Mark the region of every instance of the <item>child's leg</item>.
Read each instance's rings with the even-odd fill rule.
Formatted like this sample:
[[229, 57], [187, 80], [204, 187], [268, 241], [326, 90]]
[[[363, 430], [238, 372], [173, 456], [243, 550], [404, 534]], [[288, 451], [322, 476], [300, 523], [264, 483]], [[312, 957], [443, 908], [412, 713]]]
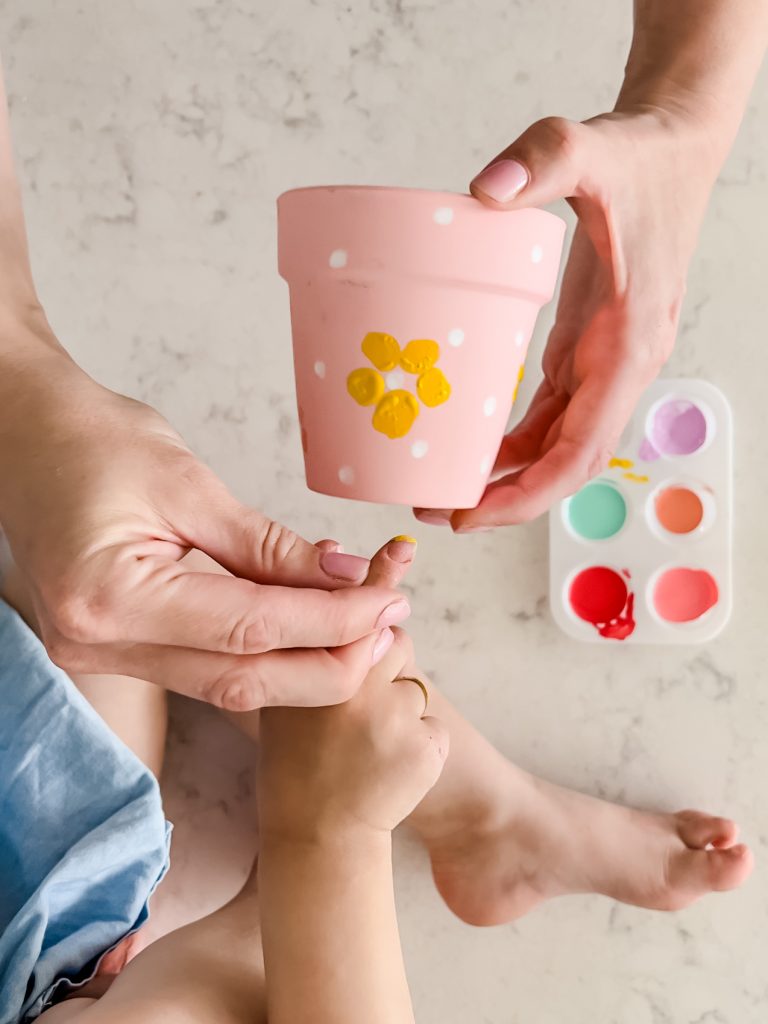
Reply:
[[144, 763], [156, 777], [160, 778], [164, 759], [167, 728], [167, 693], [159, 687], [146, 681], [115, 675], [84, 675], [74, 674], [72, 678], [80, 691], [112, 730]]
[[[674, 814], [650, 814], [606, 802], [539, 780], [507, 761], [430, 683], [429, 712], [446, 723], [451, 737], [450, 755], [438, 783], [408, 820], [429, 848], [436, 884], [448, 904], [463, 919], [476, 924], [496, 924], [518, 917], [542, 900], [559, 894], [595, 892], [632, 904], [657, 909], [678, 909], [709, 892], [735, 888], [747, 877], [753, 861], [749, 849], [736, 843], [737, 829], [732, 821], [691, 811]], [[385, 550], [374, 559], [369, 581], [395, 587], [408, 564], [391, 560]], [[402, 556], [408, 552], [401, 546], [397, 553]]]
[[45, 1012], [41, 1018], [46, 1024], [111, 1024], [116, 1021], [157, 1021], [178, 1024], [266, 1024], [265, 979], [260, 929], [256, 866], [238, 895], [222, 908], [192, 923], [159, 937], [136, 955], [105, 988], [97, 978], [82, 990], [87, 996], [62, 1003]]
[[[452, 748], [442, 776], [409, 821], [428, 847], [438, 888], [450, 907], [463, 919], [476, 924], [496, 924], [520, 916], [542, 900], [562, 893], [599, 892], [631, 904], [660, 909], [678, 909], [708, 892], [735, 888], [749, 873], [753, 858], [747, 848], [736, 844], [736, 826], [727, 820], [691, 811], [675, 815], [643, 813], [554, 786], [519, 769], [500, 754], [430, 685], [430, 712], [448, 724]], [[409, 567], [413, 552], [407, 543], [396, 548], [387, 545], [374, 559], [367, 584], [397, 585]], [[258, 712], [227, 716], [254, 739], [258, 736]], [[200, 569], [212, 570], [208, 559], [194, 552], [187, 558], [200, 560]]]
[[[159, 778], [163, 763], [167, 726], [167, 694], [158, 687], [142, 680], [115, 675], [75, 675], [71, 676], [80, 691], [112, 730], [145, 764]], [[34, 610], [26, 586], [15, 566], [10, 565], [2, 581], [0, 592], [4, 600], [16, 610], [32, 629], [36, 629]]]
[[710, 892], [734, 889], [749, 875], [753, 858], [747, 846], [736, 845], [737, 827], [732, 821], [690, 810], [674, 814], [647, 813], [600, 800], [552, 784], [528, 774], [504, 758], [431, 686], [430, 712], [448, 724], [452, 749], [440, 780], [409, 820], [429, 849], [436, 885], [451, 909], [464, 920], [478, 925], [502, 923], [520, 916], [546, 898], [571, 893], [599, 893], [630, 904], [661, 910], [679, 909]]

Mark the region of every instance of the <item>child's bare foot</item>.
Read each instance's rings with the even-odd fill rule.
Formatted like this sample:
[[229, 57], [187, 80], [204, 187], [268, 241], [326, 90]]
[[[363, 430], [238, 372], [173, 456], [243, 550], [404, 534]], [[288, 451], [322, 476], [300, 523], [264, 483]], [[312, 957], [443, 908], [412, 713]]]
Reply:
[[[428, 847], [437, 888], [450, 908], [462, 919], [477, 926], [499, 924], [520, 917], [546, 898], [573, 893], [597, 893], [650, 909], [677, 910], [710, 892], [733, 889], [743, 882], [752, 868], [752, 855], [746, 846], [737, 843], [737, 826], [731, 821], [690, 810], [671, 814], [653, 814], [622, 807], [544, 782], [511, 765], [458, 714], [432, 686], [430, 706], [450, 728], [452, 748], [442, 777], [409, 820]], [[400, 583], [415, 553], [415, 542], [406, 537], [394, 539], [373, 557], [367, 583], [395, 587]]]
[[572, 893], [599, 893], [626, 903], [657, 910], [679, 910], [709, 892], [730, 890], [740, 885], [751, 872], [753, 857], [746, 845], [736, 843], [738, 828], [732, 821], [690, 810], [674, 814], [653, 814], [622, 807], [547, 783], [507, 764], [508, 813], [485, 818], [442, 835], [437, 830], [425, 832], [436, 885], [449, 907], [462, 919], [474, 925], [497, 925], [519, 917], [547, 898]]

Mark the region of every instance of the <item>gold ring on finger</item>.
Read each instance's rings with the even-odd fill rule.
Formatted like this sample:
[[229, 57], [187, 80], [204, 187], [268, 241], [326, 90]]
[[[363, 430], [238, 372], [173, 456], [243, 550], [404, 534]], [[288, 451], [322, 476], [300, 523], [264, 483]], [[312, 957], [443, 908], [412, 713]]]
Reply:
[[395, 679], [393, 682], [410, 682], [416, 684], [422, 692], [424, 699], [424, 709], [421, 717], [423, 718], [426, 714], [429, 703], [429, 692], [425, 683], [417, 677], [402, 676]]

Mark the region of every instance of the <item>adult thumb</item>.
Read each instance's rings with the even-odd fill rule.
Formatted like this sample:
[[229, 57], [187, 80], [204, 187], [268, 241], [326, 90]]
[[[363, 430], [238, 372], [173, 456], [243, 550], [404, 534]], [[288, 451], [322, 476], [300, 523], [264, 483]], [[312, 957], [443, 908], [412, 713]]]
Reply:
[[281, 524], [267, 517], [257, 510], [243, 505], [227, 494], [223, 501], [221, 496], [214, 509], [207, 509], [206, 514], [196, 513], [193, 528], [187, 527], [185, 534], [194, 546], [208, 555], [234, 575], [262, 584], [331, 590], [362, 583], [369, 570], [370, 560], [338, 551], [338, 546], [323, 542], [321, 547], [312, 544]]
[[548, 117], [533, 124], [514, 142], [501, 153], [472, 180], [469, 190], [477, 199], [490, 207], [507, 210], [544, 205], [557, 199], [577, 197], [586, 194], [586, 185], [590, 170], [594, 165], [595, 132], [587, 125], [557, 117]]

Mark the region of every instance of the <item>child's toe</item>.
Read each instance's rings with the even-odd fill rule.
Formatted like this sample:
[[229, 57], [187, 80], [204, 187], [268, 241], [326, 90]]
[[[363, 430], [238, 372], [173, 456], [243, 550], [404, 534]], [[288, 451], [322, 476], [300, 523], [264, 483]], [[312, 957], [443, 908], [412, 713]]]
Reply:
[[725, 850], [681, 850], [674, 854], [669, 864], [667, 909], [680, 909], [709, 892], [723, 892], [737, 888], [748, 877], [753, 865], [752, 853], [746, 845], [740, 844]]
[[731, 847], [736, 843], [738, 836], [738, 827], [735, 822], [725, 818], [708, 815], [698, 811], [687, 810], [676, 814], [678, 836], [690, 848], [696, 850], [704, 850], [708, 845], [722, 850]]

